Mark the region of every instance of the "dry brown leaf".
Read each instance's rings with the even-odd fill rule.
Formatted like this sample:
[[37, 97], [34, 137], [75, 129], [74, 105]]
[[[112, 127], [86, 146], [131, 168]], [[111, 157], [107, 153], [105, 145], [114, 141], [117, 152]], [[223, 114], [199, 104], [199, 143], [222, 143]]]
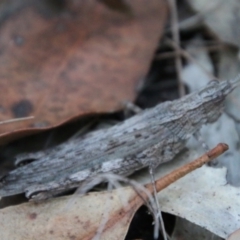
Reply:
[[81, 1], [67, 1], [57, 9], [51, 10], [46, 1], [24, 0], [22, 5], [15, 1], [1, 3], [2, 7], [0, 14], [0, 47], [1, 51], [0, 66], [0, 120], [4, 120], [19, 117], [23, 117], [31, 115], [35, 117], [33, 121], [26, 121], [0, 127], [0, 133], [28, 127], [43, 127], [55, 125], [81, 113], [100, 112], [115, 110], [120, 106], [121, 101], [133, 99], [136, 84], [147, 72], [152, 57], [160, 37], [167, 11], [165, 1], [154, 0], [150, 1], [144, 0], [125, 1], [133, 13], [129, 14], [115, 11], [100, 1], [95, 0]]
[[100, 239], [124, 239], [132, 218], [135, 212], [143, 202], [136, 194], [133, 189], [129, 187], [124, 189], [124, 201], [129, 200], [129, 204], [125, 207], [121, 199], [121, 191], [115, 190], [112, 192], [105, 192], [91, 193], [82, 197], [74, 196], [58, 198], [42, 203], [27, 203], [16, 206], [6, 208], [0, 211], [0, 224], [1, 240], [7, 240], [11, 239], [20, 240], [28, 240], [32, 239], [45, 240], [66, 240], [83, 240], [92, 239], [95, 235], [104, 218], [103, 217], [106, 212], [107, 214], [108, 220]]
[[[0, 145], [4, 145], [7, 144], [12, 141], [25, 137], [32, 135], [37, 134], [50, 130], [56, 129], [63, 126], [67, 126], [67, 124], [70, 124], [81, 119], [86, 118], [91, 119], [97, 116], [101, 116], [104, 115], [100, 113], [98, 114], [80, 114], [73, 117], [52, 127], [53, 126], [45, 127], [28, 128], [16, 130], [13, 131], [0, 134]], [[9, 124], [3, 124], [4, 128], [5, 127]], [[13, 124], [17, 124], [15, 123], [10, 123]], [[13, 126], [16, 127], [16, 125]]]

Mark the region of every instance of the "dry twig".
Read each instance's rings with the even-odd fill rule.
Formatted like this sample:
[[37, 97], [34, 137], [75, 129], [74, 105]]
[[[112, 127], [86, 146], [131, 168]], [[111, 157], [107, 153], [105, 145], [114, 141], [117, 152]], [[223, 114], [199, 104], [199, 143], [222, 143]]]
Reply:
[[6, 120], [4, 121], [0, 121], [0, 125], [5, 124], [11, 123], [14, 122], [23, 121], [30, 120], [34, 118], [34, 116], [30, 116], [28, 117], [18, 118]]

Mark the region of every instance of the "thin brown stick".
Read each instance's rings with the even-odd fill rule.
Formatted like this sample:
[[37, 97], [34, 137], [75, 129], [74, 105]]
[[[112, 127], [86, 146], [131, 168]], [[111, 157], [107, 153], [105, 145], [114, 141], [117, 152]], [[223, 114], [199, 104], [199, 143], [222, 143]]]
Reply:
[[168, 3], [170, 7], [171, 11], [171, 26], [172, 34], [174, 41], [178, 47], [176, 49], [175, 47], [176, 54], [175, 63], [177, 75], [179, 89], [179, 93], [180, 97], [182, 97], [186, 94], [185, 91], [184, 85], [181, 79], [182, 65], [181, 56], [179, 51], [180, 41], [179, 30], [178, 19], [178, 15], [176, 3], [176, 0], [168, 0]]
[[23, 121], [30, 120], [34, 118], [34, 116], [29, 116], [31, 117], [27, 117], [19, 118], [11, 119], [3, 121], [0, 121], [0, 125], [5, 124], [6, 124], [14, 122]]
[[220, 0], [222, 1], [215, 1], [209, 2], [209, 3], [203, 11], [203, 9], [198, 13], [178, 23], [179, 25], [179, 30], [184, 31], [195, 29], [200, 26], [204, 24], [204, 20], [207, 16], [212, 14], [212, 12], [216, 11], [221, 7], [224, 2], [224, 0]]
[[[225, 47], [224, 44], [218, 44], [214, 46], [196, 46], [194, 50], [198, 52], [203, 51], [213, 52], [222, 50]], [[156, 55], [155, 59], [160, 60], [166, 59], [173, 58], [177, 55], [176, 54], [175, 52], [164, 52], [166, 53], [161, 53]], [[186, 58], [188, 60], [192, 61], [192, 56], [191, 59], [189, 57], [191, 53], [183, 49], [180, 49], [180, 53], [182, 57]], [[187, 56], [183, 53], [184, 51], [188, 53], [189, 55]]]
[[[212, 149], [197, 159], [177, 169], [163, 177], [155, 182], [156, 186], [157, 192], [159, 192], [171, 184], [189, 173], [198, 168], [199, 168], [210, 161], [216, 158], [223, 153], [228, 150], [228, 145], [224, 143], [219, 143], [216, 147]], [[146, 188], [150, 190], [151, 194], [153, 192], [153, 188], [152, 184], [148, 184], [147, 183]]]
[[216, 79], [217, 81], [217, 78], [204, 68], [199, 62], [194, 59], [195, 58], [190, 55], [192, 54], [190, 54], [185, 50], [181, 48], [172, 40], [168, 38], [166, 39], [167, 43], [175, 49], [178, 49], [179, 54], [180, 54], [187, 59], [198, 65], [200, 69], [201, 68], [211, 79]]

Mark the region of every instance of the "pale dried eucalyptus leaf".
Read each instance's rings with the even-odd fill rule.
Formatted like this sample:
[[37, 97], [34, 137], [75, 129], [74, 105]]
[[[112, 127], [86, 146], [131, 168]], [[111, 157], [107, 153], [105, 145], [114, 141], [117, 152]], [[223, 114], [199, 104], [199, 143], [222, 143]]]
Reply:
[[[0, 211], [0, 224], [1, 240], [7, 240], [11, 239], [20, 240], [30, 240], [34, 239], [43, 240], [48, 240], [91, 239], [96, 236], [98, 230], [101, 225], [105, 226], [105, 229], [101, 231], [101, 235], [100, 239], [124, 239], [130, 223], [133, 216], [138, 207], [133, 205], [128, 211], [124, 211], [124, 205], [122, 201], [120, 193], [124, 195], [125, 200], [133, 198], [136, 193], [130, 188], [124, 188], [123, 192], [117, 190], [110, 192], [104, 192], [90, 193], [82, 197], [76, 196], [63, 197], [54, 199], [40, 203], [36, 203], [30, 202], [15, 206], [5, 208]], [[107, 220], [106, 225], [104, 225], [104, 220]]]
[[221, 40], [228, 43], [233, 44], [239, 47], [240, 46], [239, 42], [240, 34], [239, 22], [240, 16], [240, 2], [237, 0], [227, 0], [229, 1], [221, 0], [214, 0], [210, 1], [204, 0], [188, 0], [188, 2], [196, 12], [201, 14], [204, 22], [207, 27]]
[[[217, 169], [206, 166], [203, 166], [174, 183], [165, 189], [158, 193], [159, 201], [161, 210], [186, 219], [191, 222], [205, 228], [211, 232], [221, 237], [225, 238], [234, 231], [240, 227], [240, 203], [239, 199], [240, 193], [240, 189], [227, 184], [226, 179], [226, 169], [224, 168]], [[201, 155], [201, 148], [197, 151], [189, 151], [179, 156], [171, 162], [161, 165], [156, 171], [156, 180], [182, 165], [195, 159]], [[142, 172], [141, 175], [136, 176], [136, 180], [144, 183], [149, 182], [149, 176], [148, 172]]]

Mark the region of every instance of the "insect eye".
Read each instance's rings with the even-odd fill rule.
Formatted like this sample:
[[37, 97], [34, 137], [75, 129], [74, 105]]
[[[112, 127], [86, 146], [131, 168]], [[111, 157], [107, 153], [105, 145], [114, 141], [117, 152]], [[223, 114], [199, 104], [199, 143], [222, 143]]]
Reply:
[[221, 83], [217, 80], [213, 80], [209, 82], [207, 86], [203, 89], [198, 92], [200, 93], [198, 93], [201, 98], [206, 100], [215, 99], [221, 99], [222, 97], [222, 93], [220, 89], [218, 89], [219, 87], [219, 83]]
[[214, 90], [210, 87], [206, 87], [208, 88], [202, 89], [203, 90], [199, 91], [199, 94], [198, 92], [199, 96], [201, 96], [203, 98], [209, 97], [213, 91]]
[[217, 80], [211, 80], [210, 82], [209, 80], [208, 86], [213, 86], [214, 87], [218, 85], [219, 83], [219, 81]]
[[212, 95], [215, 91], [219, 83], [219, 81], [217, 80], [211, 80], [207, 85], [205, 88], [200, 91], [199, 90], [199, 95], [203, 98], [208, 98], [212, 96]]

